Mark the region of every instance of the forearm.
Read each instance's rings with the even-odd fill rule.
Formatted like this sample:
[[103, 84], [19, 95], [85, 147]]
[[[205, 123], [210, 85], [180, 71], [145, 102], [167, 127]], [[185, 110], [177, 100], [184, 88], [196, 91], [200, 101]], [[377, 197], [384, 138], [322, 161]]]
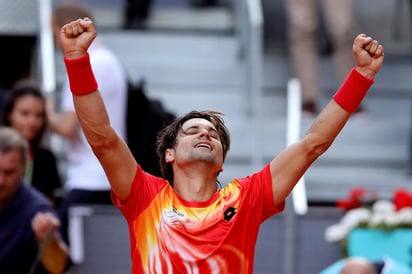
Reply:
[[69, 261], [69, 254], [67, 245], [62, 241], [58, 235], [54, 235], [53, 238], [46, 242], [42, 248], [41, 261], [44, 267], [51, 273], [64, 273], [65, 270]]
[[327, 150], [341, 131], [348, 120], [351, 113], [345, 110], [336, 103], [336, 101], [332, 99], [322, 111], [318, 116], [303, 138], [302, 142], [306, 144], [309, 148], [312, 163], [315, 160]]
[[78, 120], [86, 137], [92, 148], [100, 147], [103, 144], [107, 143], [107, 139], [115, 135], [110, 123], [108, 115], [101, 95], [98, 89], [98, 85], [95, 79], [88, 53], [76, 59], [71, 59], [65, 58], [66, 69], [67, 69], [70, 87], [73, 97], [74, 105]]
[[319, 115], [307, 133], [303, 141], [308, 143], [314, 147], [314, 155], [318, 156], [327, 150], [346, 123], [349, 118], [351, 113], [356, 111], [358, 108], [370, 87], [373, 83], [373, 80], [360, 73], [354, 69], [350, 73], [340, 88], [335, 94], [330, 102]]
[[114, 129], [111, 127], [109, 118], [101, 95], [98, 91], [96, 91], [89, 94], [80, 96], [73, 95], [74, 104], [79, 121], [86, 138], [92, 147], [98, 147], [102, 145], [102, 143], [107, 143], [107, 138], [115, 134]]

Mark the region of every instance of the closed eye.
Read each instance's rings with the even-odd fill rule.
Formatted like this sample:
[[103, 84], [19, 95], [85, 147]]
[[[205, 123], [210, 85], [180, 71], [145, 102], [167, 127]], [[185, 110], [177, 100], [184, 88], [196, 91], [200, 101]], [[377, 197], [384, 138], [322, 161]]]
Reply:
[[[186, 130], [182, 128], [182, 133], [185, 135], [195, 135], [200, 134], [203, 129], [201, 127], [197, 126], [192, 126], [186, 129]], [[207, 129], [211, 138], [215, 139], [220, 140], [220, 136], [217, 131], [212, 127], [207, 128]]]

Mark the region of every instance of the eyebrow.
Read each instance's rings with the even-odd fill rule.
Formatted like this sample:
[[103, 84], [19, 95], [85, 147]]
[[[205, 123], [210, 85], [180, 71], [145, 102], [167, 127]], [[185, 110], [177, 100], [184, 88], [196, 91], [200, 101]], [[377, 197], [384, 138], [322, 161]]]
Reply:
[[[182, 125], [181, 128], [182, 132], [186, 134], [187, 131], [191, 129], [198, 129], [202, 127], [198, 124], [195, 124], [188, 127], [189, 128], [184, 129]], [[217, 129], [213, 126], [209, 126], [205, 127], [210, 131], [213, 131], [218, 133]]]

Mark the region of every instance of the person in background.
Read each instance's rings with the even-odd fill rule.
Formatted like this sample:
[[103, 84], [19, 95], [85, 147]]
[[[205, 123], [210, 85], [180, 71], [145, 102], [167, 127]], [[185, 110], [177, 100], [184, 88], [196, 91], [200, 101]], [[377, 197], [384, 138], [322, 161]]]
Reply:
[[[319, 112], [321, 105], [321, 92], [319, 72], [318, 33], [319, 27], [318, 4], [318, 0], [286, 0], [286, 7], [288, 18], [288, 32], [289, 46], [293, 73], [296, 78], [300, 80], [302, 91], [302, 111], [310, 115], [315, 115]], [[343, 82], [347, 74], [355, 64], [354, 64], [351, 52], [352, 38], [354, 35], [354, 24], [353, 5], [352, 0], [320, 0], [325, 21], [325, 26], [327, 31], [328, 37], [330, 37], [334, 60], [336, 65], [337, 79], [339, 83]]]
[[93, 21], [88, 18], [80, 18], [63, 26], [60, 32], [65, 64], [77, 115], [88, 142], [104, 169], [111, 186], [113, 202], [121, 211], [127, 221], [129, 229], [132, 264], [132, 273], [253, 273], [254, 253], [260, 225], [267, 219], [283, 210], [286, 199], [296, 184], [313, 162], [328, 149], [367, 93], [383, 63], [384, 51], [379, 42], [361, 33], [355, 37], [352, 49], [357, 63], [345, 81], [308, 130], [303, 139], [285, 148], [260, 170], [244, 178], [235, 178], [221, 189], [218, 178], [223, 169], [223, 164], [230, 147], [230, 134], [218, 111], [192, 111], [178, 118], [159, 133], [157, 149], [163, 176], [158, 177], [145, 172], [136, 161], [125, 142], [112, 126], [105, 109], [105, 102], [94, 74], [88, 50], [97, 35]]
[[412, 269], [406, 265], [399, 262], [390, 257], [386, 256], [379, 258], [373, 259], [369, 259], [365, 257], [357, 256], [353, 256], [342, 259], [332, 264], [320, 272], [319, 274], [412, 274]]
[[147, 22], [151, 14], [152, 4], [152, 0], [127, 0], [125, 5], [124, 14], [124, 29], [145, 29], [147, 26]]
[[24, 182], [28, 151], [29, 147], [27, 141], [16, 129], [8, 127], [0, 127], [0, 272], [5, 274], [62, 273], [68, 268], [69, 260], [68, 248], [59, 235], [59, 221], [54, 211], [46, 197], [35, 189]]
[[379, 273], [373, 264], [368, 260], [364, 258], [360, 257], [347, 258], [340, 272], [340, 274], [377, 274]]
[[[51, 131], [64, 139], [67, 143], [67, 161], [66, 180], [64, 184], [65, 195], [59, 208], [59, 214], [61, 219], [62, 233], [65, 241], [69, 242], [68, 233], [68, 210], [70, 206], [77, 204], [111, 204], [110, 186], [103, 169], [97, 160], [86, 139], [80, 126], [69, 90], [69, 84], [67, 80], [63, 85], [61, 92], [61, 109], [57, 112], [52, 101], [48, 101], [47, 112], [48, 121]], [[125, 110], [127, 95], [127, 74], [118, 57], [108, 48], [103, 44], [102, 40], [96, 39], [90, 47], [89, 51], [95, 74], [101, 85], [101, 93], [106, 103], [107, 111], [113, 126], [121, 137], [125, 138], [126, 130]], [[79, 17], [92, 17], [89, 7], [77, 1], [63, 1], [54, 7], [52, 18], [52, 28], [54, 33], [56, 48], [61, 49], [60, 31], [63, 25]]]
[[47, 123], [45, 105], [45, 99], [38, 85], [32, 80], [24, 79], [17, 82], [7, 94], [2, 111], [2, 124], [16, 129], [29, 143], [30, 147], [27, 159], [25, 177], [25, 182], [31, 185], [48, 197], [54, 207], [59, 200], [58, 194], [62, 186], [56, 158], [53, 152], [43, 144], [43, 136], [47, 127]]

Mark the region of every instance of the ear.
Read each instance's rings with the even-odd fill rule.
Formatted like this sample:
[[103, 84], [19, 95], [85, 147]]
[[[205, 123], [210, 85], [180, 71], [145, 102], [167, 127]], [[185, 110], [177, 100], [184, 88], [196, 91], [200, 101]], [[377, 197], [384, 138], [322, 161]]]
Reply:
[[166, 149], [165, 154], [165, 159], [166, 163], [170, 163], [174, 161], [174, 150], [172, 149]]
[[224, 170], [222, 166], [218, 171], [217, 173], [218, 177], [222, 171], [223, 173], [223, 171]]

